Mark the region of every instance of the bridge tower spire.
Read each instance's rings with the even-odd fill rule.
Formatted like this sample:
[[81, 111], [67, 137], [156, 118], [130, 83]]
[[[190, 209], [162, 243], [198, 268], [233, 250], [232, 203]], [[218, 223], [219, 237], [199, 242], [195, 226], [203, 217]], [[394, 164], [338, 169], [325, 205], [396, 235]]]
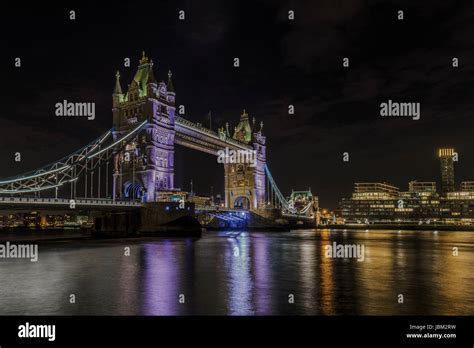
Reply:
[[119, 116], [118, 109], [120, 105], [120, 104], [123, 100], [123, 94], [120, 82], [120, 73], [121, 72], [117, 71], [115, 77], [116, 75], [116, 78], [114, 90], [112, 96], [112, 100], [113, 110], [112, 108], [113, 114], [114, 124], [119, 121], [118, 120]]
[[168, 72], [168, 78], [167, 89], [168, 93], [174, 93], [174, 87], [172, 81], [172, 73], [170, 69]]
[[150, 202], [159, 200], [159, 192], [174, 189], [174, 179], [175, 95], [174, 90], [170, 91], [164, 81], [158, 84], [153, 71], [153, 61], [143, 52], [136, 72], [126, 92], [122, 94], [118, 74], [113, 96], [114, 128], [113, 134], [115, 139], [135, 128], [137, 124], [147, 120], [148, 128], [138, 133], [134, 140], [122, 151], [115, 156], [114, 163], [114, 178], [113, 192], [114, 198], [137, 199]]
[[113, 95], [123, 95], [122, 88], [121, 90], [120, 77], [120, 73], [118, 70], [116, 73], [116, 81], [114, 89], [114, 91]]

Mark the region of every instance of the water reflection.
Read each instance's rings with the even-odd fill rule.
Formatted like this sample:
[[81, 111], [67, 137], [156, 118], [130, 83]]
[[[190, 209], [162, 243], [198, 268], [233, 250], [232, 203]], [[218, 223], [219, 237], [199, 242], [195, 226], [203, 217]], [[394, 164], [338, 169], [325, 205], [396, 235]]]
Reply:
[[145, 244], [142, 249], [143, 289], [144, 302], [142, 310], [144, 315], [175, 315], [179, 314], [179, 295], [183, 293], [178, 288], [179, 284], [178, 279], [180, 275], [179, 268], [179, 263], [180, 259], [178, 254], [180, 248], [172, 247], [171, 241], [165, 241], [161, 244]]
[[256, 314], [261, 315], [268, 315], [274, 313], [274, 310], [272, 300], [272, 296], [269, 295], [271, 290], [272, 284], [271, 280], [272, 278], [272, 269], [268, 266], [272, 263], [272, 258], [270, 244], [263, 238], [253, 238], [252, 241], [253, 245], [252, 252], [253, 266], [252, 271], [256, 280], [254, 280], [255, 305]]
[[325, 254], [324, 245], [331, 244], [330, 231], [326, 229], [321, 231], [321, 246], [319, 255], [321, 275], [319, 281], [320, 279], [320, 300], [321, 314], [326, 315], [330, 315], [335, 314], [334, 301], [333, 278], [333, 263], [331, 259], [325, 257], [324, 254]]
[[[163, 239], [128, 241], [80, 242], [41, 244], [38, 263], [34, 263], [24, 260], [0, 259], [0, 314], [190, 315], [336, 315], [343, 314], [474, 315], [474, 275], [471, 271], [474, 266], [474, 232], [392, 231], [367, 231], [306, 230], [280, 233], [240, 232], [208, 232], [200, 239]], [[352, 259], [329, 258], [325, 256], [325, 246], [334, 242], [341, 244], [357, 244], [365, 246], [365, 258], [363, 262]], [[77, 302], [73, 305], [69, 303], [69, 294], [76, 294]], [[124, 246], [130, 246], [130, 256], [124, 256]], [[404, 294], [404, 303], [398, 303], [398, 294]], [[288, 301], [290, 293], [294, 296], [294, 304]], [[454, 256], [453, 247], [458, 248], [459, 254]], [[180, 303], [180, 294], [184, 295], [184, 303]]]

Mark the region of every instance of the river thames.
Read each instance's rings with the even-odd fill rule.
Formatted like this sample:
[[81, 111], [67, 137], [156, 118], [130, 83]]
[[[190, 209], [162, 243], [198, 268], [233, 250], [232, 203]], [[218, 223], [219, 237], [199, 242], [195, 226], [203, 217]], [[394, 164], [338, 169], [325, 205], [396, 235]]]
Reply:
[[[0, 315], [342, 315], [474, 315], [474, 232], [355, 230], [296, 230], [289, 232], [204, 232], [201, 239], [138, 239], [92, 240], [40, 243], [37, 263], [26, 259], [0, 259]], [[363, 261], [352, 258], [329, 258], [325, 256], [326, 245], [337, 244], [353, 244], [364, 246], [365, 255]], [[71, 294], [75, 295], [75, 303], [70, 303]], [[399, 303], [399, 295], [403, 295], [403, 303]], [[457, 248], [457, 256], [453, 255], [453, 248]]]

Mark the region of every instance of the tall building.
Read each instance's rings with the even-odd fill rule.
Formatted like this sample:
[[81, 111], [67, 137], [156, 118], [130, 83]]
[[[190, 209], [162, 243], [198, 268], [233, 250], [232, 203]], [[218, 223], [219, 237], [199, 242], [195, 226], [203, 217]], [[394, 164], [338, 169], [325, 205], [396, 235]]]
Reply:
[[455, 152], [453, 148], [440, 148], [438, 154], [440, 159], [441, 175], [441, 190], [442, 194], [446, 194], [446, 193], [455, 191], [454, 170], [454, 160]]

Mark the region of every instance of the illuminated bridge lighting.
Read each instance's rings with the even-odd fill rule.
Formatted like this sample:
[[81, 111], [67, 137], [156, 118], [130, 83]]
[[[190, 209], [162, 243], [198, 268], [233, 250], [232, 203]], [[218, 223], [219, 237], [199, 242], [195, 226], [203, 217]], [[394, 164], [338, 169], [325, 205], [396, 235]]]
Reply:
[[129, 138], [136, 133], [142, 129], [148, 122], [149, 121], [144, 121], [137, 127], [129, 133], [128, 133], [124, 136], [105, 148], [91, 155], [87, 156], [88, 159], [92, 158], [114, 147], [124, 141], [124, 140]]
[[45, 172], [43, 172], [36, 174], [24, 177], [19, 177], [7, 180], [0, 181], [0, 184], [5, 184], [17, 182], [44, 176], [45, 175], [46, 175], [63, 171], [70, 168], [71, 166], [69, 165], [67, 165], [56, 169]]

